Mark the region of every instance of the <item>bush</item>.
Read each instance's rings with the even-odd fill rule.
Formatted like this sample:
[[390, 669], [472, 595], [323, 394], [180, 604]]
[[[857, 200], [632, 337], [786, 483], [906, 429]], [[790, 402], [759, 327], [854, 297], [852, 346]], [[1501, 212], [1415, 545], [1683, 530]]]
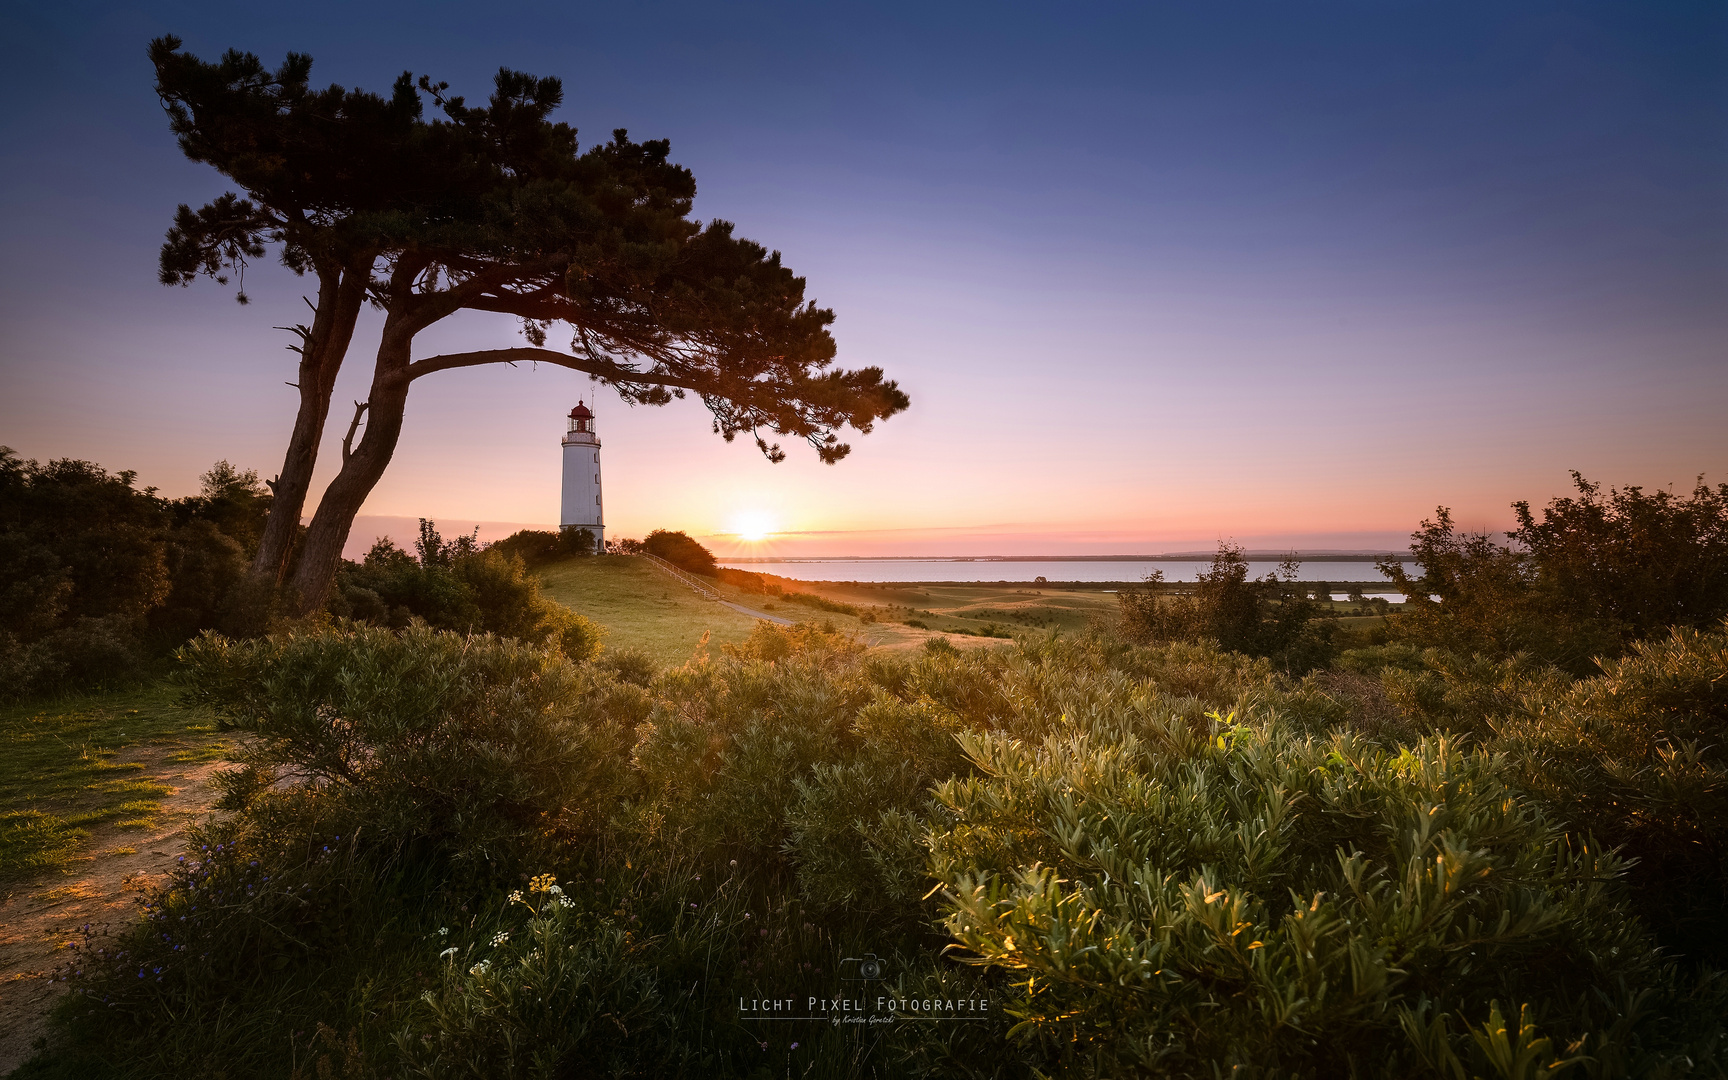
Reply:
[[1502, 661], [1400, 645], [1345, 653], [1340, 662], [1352, 671], [1377, 675], [1387, 700], [1414, 731], [1465, 733], [1504, 758], [1519, 787], [1546, 806], [1552, 818], [1634, 857], [1627, 878], [1634, 886], [1634, 905], [1672, 952], [1722, 965], [1728, 954], [1715, 930], [1728, 916], [1728, 763], [1722, 742], [1728, 724], [1728, 634], [1677, 629], [1664, 639], [1632, 644], [1630, 654], [1604, 664], [1594, 678], [1577, 679], [1524, 653]]
[[438, 988], [420, 999], [398, 1041], [409, 1076], [454, 1077], [544, 1075], [546, 1064], [581, 1059], [593, 1073], [610, 1076], [654, 1076], [686, 1066], [677, 1051], [681, 1042], [697, 1042], [692, 1033], [681, 1031], [694, 985], [668, 985], [642, 954], [632, 924], [603, 912], [579, 911], [560, 886], [535, 879], [540, 891], [511, 902], [526, 909], [524, 921], [500, 918], [489, 940], [447, 946], [437, 961], [442, 973]]
[[1517, 703], [1488, 712], [1495, 737], [1487, 745], [1513, 762], [1522, 786], [1542, 800], [1558, 818], [1635, 858], [1630, 872], [1639, 911], [1674, 952], [1728, 966], [1728, 944], [1719, 930], [1728, 920], [1728, 682], [1728, 634], [1676, 629], [1667, 638], [1634, 644], [1629, 655], [1604, 664], [1601, 675], [1569, 684], [1553, 678], [1529, 678]]
[[133, 677], [152, 656], [160, 656], [201, 629], [222, 625], [230, 614], [268, 507], [268, 496], [254, 473], [240, 473], [223, 460], [203, 476], [201, 495], [170, 501], [134, 487], [134, 472], [111, 473], [88, 461], [60, 460], [41, 465], [0, 446], [0, 653], [0, 696], [23, 696], [60, 687]]
[[[626, 763], [635, 723], [647, 716], [647, 698], [639, 688], [613, 681], [551, 653], [487, 635], [462, 637], [415, 626], [399, 634], [379, 628], [351, 626], [239, 643], [207, 634], [183, 650], [186, 702], [214, 710], [221, 728], [247, 736], [234, 756], [243, 768], [225, 778], [231, 809], [277, 802], [283, 809], [308, 800], [323, 806], [322, 821], [367, 829], [373, 843], [435, 854], [442, 859], [509, 867], [550, 842], [597, 833], [611, 801], [630, 780]], [[278, 796], [272, 789], [288, 777], [300, 785]]]
[[781, 594], [781, 587], [771, 583], [763, 575], [738, 569], [717, 566], [713, 575], [720, 581], [750, 593], [777, 596]]
[[191, 830], [187, 853], [169, 868], [165, 881], [139, 898], [139, 920], [115, 934], [87, 927], [56, 977], [72, 986], [56, 1018], [82, 1032], [59, 1058], [60, 1076], [292, 1076], [278, 1048], [303, 1033], [279, 1028], [285, 1017], [311, 1028], [327, 1018], [352, 1031], [341, 996], [357, 980], [412, 979], [399, 960], [405, 952], [401, 900], [378, 875], [351, 834], [312, 833], [263, 845], [245, 820], [211, 823]]
[[1442, 507], [1412, 535], [1412, 552], [1422, 574], [1412, 577], [1398, 561], [1380, 567], [1409, 597], [1407, 612], [1392, 621], [1393, 634], [1408, 642], [1498, 658], [1525, 652], [1580, 676], [1595, 672], [1594, 658], [1619, 656], [1636, 640], [1661, 634], [1674, 625], [1706, 630], [1728, 614], [1728, 483], [1712, 490], [1700, 481], [1689, 497], [1631, 487], [1601, 495], [1601, 486], [1572, 473], [1579, 496], [1553, 499], [1538, 521], [1526, 501], [1513, 504], [1521, 524], [1502, 546], [1486, 535], [1456, 533], [1449, 511]]
[[595, 537], [591, 530], [583, 529], [562, 529], [556, 532], [540, 530], [522, 530], [487, 546], [487, 550], [506, 556], [517, 556], [531, 569], [552, 563], [595, 554]]
[[601, 654], [596, 662], [599, 667], [612, 673], [618, 680], [645, 688], [650, 686], [661, 668], [651, 655], [640, 649], [628, 648], [624, 649], [610, 649]]
[[718, 568], [712, 553], [702, 545], [681, 531], [653, 530], [642, 542], [642, 549], [648, 554], [653, 555], [691, 573], [707, 576], [716, 576]]
[[780, 595], [788, 602], [834, 613], [850, 615], [856, 617], [860, 616], [861, 610], [857, 606], [832, 600], [813, 594], [791, 591], [783, 591]]
[[1118, 595], [1121, 631], [1132, 640], [1144, 643], [1213, 640], [1229, 650], [1270, 658], [1283, 669], [1300, 672], [1326, 665], [1332, 657], [1333, 625], [1328, 621], [1315, 621], [1323, 609], [1296, 580], [1297, 563], [1291, 559], [1261, 580], [1248, 579], [1248, 563], [1240, 548], [1221, 543], [1210, 570], [1200, 576], [1190, 592], [1175, 594], [1163, 586], [1162, 571], [1155, 570], [1147, 577], [1148, 588], [1122, 590]]
[[419, 559], [397, 547], [389, 538], [380, 538], [359, 564], [347, 562], [339, 569], [329, 609], [337, 617], [401, 629], [417, 619], [432, 627], [470, 633], [489, 633], [537, 644], [550, 644], [575, 661], [590, 660], [600, 652], [602, 629], [592, 621], [541, 595], [539, 585], [520, 556], [477, 547], [468, 536], [444, 542], [431, 522], [423, 520]]
[[[1610, 884], [1625, 871], [1618, 857], [1567, 836], [1517, 799], [1499, 763], [1440, 738], [1391, 753], [1348, 737], [1292, 737], [1276, 726], [1168, 723], [1149, 718], [1112, 733], [1085, 730], [1026, 744], [999, 736], [968, 736], [967, 748], [986, 777], [948, 782], [937, 790], [954, 823], [931, 836], [933, 868], [947, 891], [947, 927], [978, 963], [1011, 972], [1018, 981], [1020, 1033], [1048, 1069], [1096, 1075], [1197, 1075], [1213, 1070], [1301, 1076], [1483, 1074], [1498, 1054], [1593, 1060], [1617, 1076], [1685, 1066], [1684, 1055], [1667, 1048], [1693, 1037], [1672, 1016], [1637, 1005], [1640, 994], [1665, 995], [1678, 1006], [1674, 977]], [[1525, 1028], [1496, 1032], [1514, 1010]]]
[[[1643, 877], [1572, 820], [1624, 800], [1683, 824], [1714, 812], [1713, 776], [1665, 749], [1719, 725], [1722, 639], [1685, 639], [1590, 690], [1538, 665], [1517, 669], [1397, 646], [1346, 654], [1342, 670], [1298, 679], [1210, 642], [1147, 647], [1096, 635], [1025, 639], [1006, 649], [871, 651], [827, 624], [758, 628], [745, 643], [658, 674], [628, 659], [581, 665], [519, 642], [412, 627], [405, 633], [351, 625], [238, 644], [207, 635], [185, 650], [187, 694], [241, 734], [243, 767], [222, 779], [228, 818], [201, 831], [189, 869], [150, 896], [146, 920], [78, 956], [68, 1045], [56, 1060], [71, 1073], [290, 1075], [272, 1048], [318, 1039], [305, 1067], [386, 1075], [1031, 1076], [1236, 1076], [1719, 1075], [1723, 983], [1705, 964], [1686, 977], [1654, 945], [1637, 912], [1673, 882]], [[739, 998], [834, 996], [838, 961], [871, 953], [888, 961], [883, 995], [990, 998], [983, 1023], [781, 1027], [741, 1022]], [[1545, 729], [1517, 727], [1540, 712], [1663, 715], [1653, 733], [1564, 766], [1547, 792], [1533, 780], [1554, 756]], [[1357, 734], [1372, 687], [1422, 678], [1421, 715]], [[1470, 712], [1480, 748], [1413, 728], [1461, 725]], [[1564, 792], [1588, 783], [1613, 797], [1569, 810]], [[1634, 836], [1696, 846], [1701, 835], [1673, 829]]]

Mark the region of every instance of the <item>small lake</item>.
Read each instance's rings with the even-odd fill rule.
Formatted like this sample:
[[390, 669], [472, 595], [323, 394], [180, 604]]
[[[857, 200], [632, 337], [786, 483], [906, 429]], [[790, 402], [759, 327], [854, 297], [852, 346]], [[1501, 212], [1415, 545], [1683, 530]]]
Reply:
[[[908, 582], [1031, 582], [1040, 576], [1051, 582], [1140, 582], [1154, 569], [1162, 571], [1166, 582], [1192, 581], [1211, 568], [1211, 560], [1031, 560], [987, 559], [800, 559], [766, 562], [720, 561], [721, 565], [805, 581]], [[1372, 559], [1357, 561], [1311, 561], [1300, 564], [1297, 580], [1315, 582], [1384, 582]], [[1249, 560], [1249, 574], [1260, 578], [1278, 568], [1276, 560]]]

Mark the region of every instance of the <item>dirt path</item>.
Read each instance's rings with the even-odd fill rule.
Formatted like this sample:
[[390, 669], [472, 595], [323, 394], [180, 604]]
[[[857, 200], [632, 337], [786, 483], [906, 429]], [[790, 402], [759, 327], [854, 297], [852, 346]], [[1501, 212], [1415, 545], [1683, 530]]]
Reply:
[[749, 616], [776, 624], [789, 626], [795, 625], [793, 620], [755, 610], [734, 602], [722, 600], [718, 602], [724, 606]]
[[115, 926], [133, 917], [137, 892], [160, 879], [181, 851], [186, 826], [205, 816], [213, 797], [206, 778], [224, 764], [220, 760], [184, 764], [170, 760], [178, 748], [139, 746], [120, 753], [115, 760], [142, 764], [146, 775], [174, 789], [164, 800], [154, 828], [94, 829], [86, 853], [65, 869], [6, 887], [0, 898], [0, 1019], [0, 1077], [12, 1071], [34, 1052], [33, 1044], [45, 1034], [47, 1016], [61, 989], [49, 977], [84, 924]]

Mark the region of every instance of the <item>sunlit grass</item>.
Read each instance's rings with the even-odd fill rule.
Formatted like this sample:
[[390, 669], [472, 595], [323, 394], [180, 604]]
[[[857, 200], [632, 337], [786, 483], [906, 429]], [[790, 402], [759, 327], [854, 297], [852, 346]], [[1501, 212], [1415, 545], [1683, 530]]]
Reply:
[[[706, 637], [709, 648], [745, 640], [758, 620], [700, 596], [659, 570], [646, 559], [624, 556], [604, 556], [576, 559], [544, 568], [538, 572], [544, 595], [603, 625], [608, 631], [602, 642], [606, 649], [640, 649], [662, 664], [679, 664], [689, 659]], [[717, 591], [734, 600], [734, 590], [708, 581]]]
[[1059, 586], [1054, 588], [991, 583], [952, 583], [930, 584], [902, 583], [794, 582], [780, 579], [786, 588], [809, 593], [872, 612], [880, 622], [906, 625], [910, 620], [934, 631], [962, 634], [980, 634], [987, 629], [1010, 634], [1051, 631], [1078, 632], [1098, 619], [1113, 617], [1117, 609], [1116, 594], [1103, 592], [1101, 586]]
[[224, 749], [209, 719], [174, 707], [172, 690], [160, 683], [134, 688], [27, 702], [0, 709], [0, 880], [17, 880], [63, 866], [83, 852], [95, 828], [149, 829], [160, 819], [161, 802], [173, 789], [147, 776], [142, 763], [115, 760], [122, 751], [138, 746], [170, 750], [170, 761], [192, 763], [220, 757]]

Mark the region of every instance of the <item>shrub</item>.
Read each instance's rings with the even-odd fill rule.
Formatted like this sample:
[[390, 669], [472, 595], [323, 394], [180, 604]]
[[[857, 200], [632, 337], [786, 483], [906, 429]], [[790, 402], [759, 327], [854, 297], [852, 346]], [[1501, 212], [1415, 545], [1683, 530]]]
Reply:
[[221, 625], [231, 612], [268, 506], [268, 496], [254, 473], [240, 473], [223, 460], [203, 476], [201, 495], [171, 501], [135, 487], [134, 472], [110, 473], [90, 461], [58, 460], [42, 466], [0, 446], [0, 653], [0, 695], [15, 696], [136, 675], [144, 664], [203, 628]]
[[[784, 851], [794, 866], [799, 897], [814, 910], [867, 918], [882, 926], [893, 920], [918, 919], [923, 913], [920, 902], [929, 890], [923, 835], [931, 823], [928, 790], [932, 780], [949, 777], [967, 766], [953, 739], [956, 719], [929, 701], [910, 706], [891, 699], [880, 699], [859, 711], [854, 730], [865, 738], [864, 754], [846, 763], [818, 764], [792, 782], [796, 795], [785, 805]], [[895, 753], [896, 737], [908, 737], [917, 743], [900, 744], [913, 755]]]
[[601, 654], [596, 662], [599, 667], [612, 673], [618, 680], [645, 688], [650, 686], [660, 670], [658, 662], [644, 650], [632, 648], [608, 650]]
[[1132, 640], [1145, 643], [1212, 640], [1229, 650], [1270, 658], [1285, 670], [1304, 671], [1326, 664], [1332, 656], [1333, 625], [1327, 621], [1316, 621], [1323, 607], [1310, 598], [1306, 588], [1296, 583], [1297, 562], [1287, 559], [1276, 572], [1256, 581], [1248, 577], [1248, 563], [1240, 548], [1221, 543], [1210, 570], [1202, 574], [1189, 592], [1176, 594], [1163, 587], [1162, 571], [1154, 570], [1147, 578], [1148, 588], [1124, 589], [1118, 595], [1121, 631]]
[[1456, 533], [1449, 511], [1442, 507], [1412, 535], [1412, 552], [1422, 574], [1412, 577], [1398, 561], [1379, 567], [1410, 597], [1407, 612], [1392, 621], [1393, 634], [1415, 643], [1501, 658], [1521, 651], [1580, 675], [1593, 673], [1595, 656], [1619, 656], [1634, 641], [1680, 626], [1706, 630], [1728, 613], [1728, 483], [1711, 489], [1700, 481], [1689, 497], [1631, 487], [1602, 496], [1601, 487], [1572, 473], [1579, 496], [1553, 499], [1538, 521], [1527, 502], [1514, 503], [1520, 527], [1506, 536], [1514, 546], [1496, 544], [1488, 535]]
[[813, 594], [791, 591], [783, 591], [780, 595], [789, 602], [833, 613], [850, 615], [856, 617], [860, 615], [860, 610], [857, 606], [832, 600]]
[[312, 1027], [308, 1014], [342, 1020], [341, 977], [384, 981], [412, 976], [391, 959], [403, 949], [399, 919], [402, 909], [359, 854], [351, 836], [307, 835], [294, 844], [257, 848], [244, 821], [194, 827], [186, 854], [170, 867], [165, 880], [139, 898], [139, 920], [114, 934], [87, 927], [56, 977], [72, 985], [57, 1018], [81, 1033], [61, 1056], [59, 1076], [147, 1075], [171, 1076], [290, 1075], [278, 1049], [292, 1030], [272, 1030], [286, 1016]]
[[0, 447], [0, 644], [5, 645], [7, 676], [0, 692], [13, 697], [43, 691], [63, 683], [123, 677], [132, 673], [143, 654], [141, 635], [145, 616], [168, 597], [171, 586], [163, 537], [167, 525], [161, 499], [134, 487], [135, 473], [110, 474], [90, 462], [61, 460], [44, 465], [19, 459], [9, 448]]
[[[1698, 1033], [1679, 1026], [1674, 977], [1611, 885], [1625, 870], [1616, 855], [1568, 837], [1515, 797], [1498, 762], [1439, 738], [1392, 753], [1339, 734], [1327, 739], [1290, 736], [1276, 726], [1170, 724], [1148, 719], [1112, 736], [1084, 731], [1027, 744], [1001, 736], [969, 736], [967, 748], [985, 777], [947, 782], [937, 792], [954, 823], [932, 834], [932, 867], [946, 889], [947, 927], [976, 963], [1009, 971], [1018, 979], [1020, 1034], [1051, 1070], [1097, 1075], [1198, 1075], [1215, 1069], [1298, 1076], [1482, 1074], [1499, 1051], [1560, 1064], [1590, 1056], [1606, 1076], [1685, 1067], [1682, 1045]], [[1493, 1030], [1514, 1010], [1529, 1026], [1507, 1033]], [[1671, 1002], [1647, 1012], [1640, 994]], [[1692, 1052], [1713, 1052], [1716, 1029]]]
[[426, 993], [411, 1011], [406, 1029], [396, 1037], [409, 1076], [433, 1077], [550, 1075], [558, 1063], [580, 1059], [592, 1073], [611, 1076], [652, 1076], [680, 1070], [679, 1043], [697, 1041], [682, 1029], [692, 985], [666, 986], [635, 938], [640, 927], [605, 913], [577, 910], [563, 888], [536, 877], [537, 892], [512, 894], [511, 906], [525, 907], [525, 918], [488, 920], [491, 937], [462, 945], [439, 937], [441, 977], [437, 989]]
[[1635, 643], [1626, 657], [1605, 663], [1601, 675], [1569, 684], [1552, 678], [1529, 678], [1517, 704], [1488, 711], [1495, 736], [1488, 745], [1511, 761], [1522, 787], [1538, 796], [1562, 820], [1635, 858], [1630, 872], [1638, 908], [1672, 951], [1728, 965], [1728, 946], [1719, 930], [1728, 919], [1728, 688], [1728, 634], [1677, 629], [1664, 639]]
[[714, 577], [718, 570], [714, 557], [705, 547], [681, 531], [654, 530], [643, 539], [642, 546], [644, 551], [691, 573]]
[[[503, 867], [560, 838], [595, 835], [611, 806], [631, 781], [626, 764], [634, 726], [648, 711], [644, 692], [547, 652], [487, 635], [461, 637], [416, 626], [402, 632], [351, 626], [246, 643], [205, 635], [183, 650], [185, 700], [214, 710], [221, 728], [247, 735], [235, 757], [243, 768], [225, 780], [233, 809], [264, 802], [257, 814], [310, 799], [325, 806], [322, 820], [366, 827], [374, 843], [417, 849], [451, 861], [489, 863]], [[271, 789], [290, 779], [300, 785], [280, 794]]]
[[397, 547], [388, 537], [379, 539], [360, 564], [348, 562], [339, 570], [329, 608], [336, 616], [398, 629], [417, 619], [432, 627], [474, 633], [490, 633], [557, 648], [573, 660], [590, 660], [600, 652], [602, 629], [590, 620], [542, 596], [537, 579], [530, 575], [521, 556], [476, 547], [467, 536], [444, 542], [431, 522], [423, 521], [419, 559]]
[[[285, 1045], [322, 1073], [543, 1075], [1254, 1076], [1719, 1075], [1724, 984], [1705, 964], [1683, 979], [1635, 913], [1668, 897], [1674, 878], [1647, 878], [1584, 829], [1657, 826], [1626, 841], [1653, 850], [1708, 842], [1721, 764], [1705, 746], [1720, 723], [1724, 636], [1698, 635], [1638, 653], [1594, 686], [1549, 669], [1392, 646], [1346, 654], [1339, 671], [1299, 679], [1212, 642], [1141, 646], [1101, 635], [1029, 637], [1006, 649], [870, 651], [829, 624], [758, 628], [746, 642], [658, 674], [624, 656], [584, 666], [514, 640], [347, 625], [238, 644], [208, 635], [185, 649], [187, 693], [242, 736], [242, 768], [223, 777], [225, 818], [200, 830], [186, 868], [148, 897], [147, 919], [79, 954], [70, 1040], [55, 1059], [67, 1074], [290, 1075]], [[739, 1021], [739, 997], [836, 994], [836, 961], [870, 952], [889, 960], [884, 993], [988, 997], [1020, 1024], [898, 1024], [883, 1030], [758, 1028]], [[1376, 685], [1388, 710], [1398, 678], [1424, 679], [1399, 721], [1355, 732]], [[1555, 756], [1564, 724], [1603, 724], [1574, 762]]]
[[663, 674], [658, 687], [664, 696], [640, 734], [633, 758], [659, 822], [659, 836], [679, 852], [700, 852], [713, 863], [730, 858], [777, 861], [787, 833], [786, 811], [797, 796], [796, 782], [817, 766], [839, 760], [844, 732], [852, 714], [872, 697], [854, 667], [830, 655], [760, 658], [743, 653], [722, 663], [688, 667]]
[[1387, 701], [1415, 731], [1468, 733], [1490, 751], [1504, 755], [1518, 786], [1547, 806], [1552, 818], [1634, 857], [1628, 874], [1635, 906], [1671, 951], [1722, 965], [1728, 954], [1715, 930], [1728, 915], [1728, 761], [1722, 748], [1728, 712], [1728, 634], [1677, 629], [1663, 639], [1634, 643], [1628, 656], [1604, 662], [1597, 676], [1579, 680], [1526, 654], [1499, 660], [1403, 645], [1344, 653], [1340, 664], [1350, 672], [1377, 674]]
[[556, 532], [541, 530], [522, 530], [487, 546], [487, 550], [506, 556], [517, 556], [531, 569], [552, 563], [595, 554], [595, 537], [591, 530], [583, 529], [562, 529]]
[[756, 594], [777, 596], [781, 594], [781, 587], [771, 583], [763, 575], [738, 569], [723, 567], [715, 567], [715, 577], [723, 583], [731, 585], [743, 591]]

